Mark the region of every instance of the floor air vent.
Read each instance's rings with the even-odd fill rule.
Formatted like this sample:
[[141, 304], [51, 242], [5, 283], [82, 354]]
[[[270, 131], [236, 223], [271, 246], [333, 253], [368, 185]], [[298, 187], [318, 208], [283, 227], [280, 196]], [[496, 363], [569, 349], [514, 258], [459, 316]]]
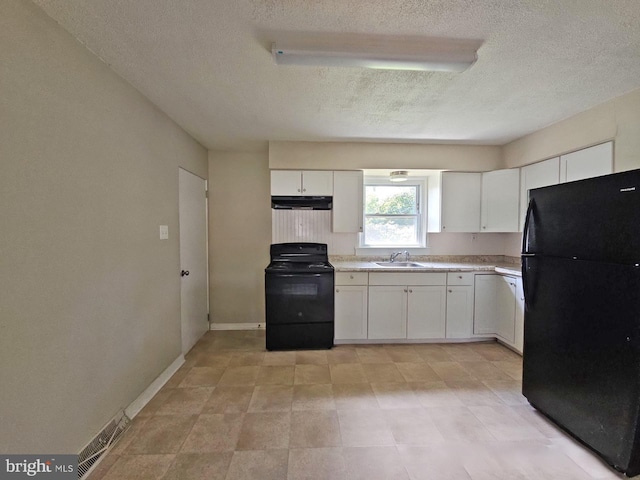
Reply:
[[117, 416], [106, 425], [103, 429], [80, 453], [78, 459], [78, 478], [81, 479], [90, 471], [92, 466], [96, 463], [121, 436], [126, 431], [130, 424], [130, 419], [121, 411]]

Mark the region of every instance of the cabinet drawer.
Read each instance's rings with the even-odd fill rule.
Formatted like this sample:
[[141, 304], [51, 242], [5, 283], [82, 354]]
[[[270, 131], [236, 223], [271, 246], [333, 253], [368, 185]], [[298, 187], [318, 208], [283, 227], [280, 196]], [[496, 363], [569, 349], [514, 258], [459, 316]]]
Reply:
[[368, 272], [335, 272], [335, 285], [368, 285]]
[[446, 285], [446, 273], [396, 273], [392, 272], [388, 273], [376, 273], [378, 272], [369, 274], [369, 285], [423, 285], [427, 286], [432, 285]]
[[447, 275], [447, 285], [474, 285], [474, 274], [470, 272], [449, 272]]

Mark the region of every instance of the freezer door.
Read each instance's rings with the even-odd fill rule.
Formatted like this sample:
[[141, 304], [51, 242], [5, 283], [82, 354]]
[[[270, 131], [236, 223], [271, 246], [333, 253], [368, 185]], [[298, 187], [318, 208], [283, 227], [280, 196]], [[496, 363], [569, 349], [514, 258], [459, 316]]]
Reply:
[[635, 170], [630, 172], [626, 172], [536, 189], [530, 191], [530, 204], [523, 253], [532, 253], [569, 258], [631, 264], [640, 263], [640, 170]]
[[634, 475], [638, 473], [638, 448], [634, 446], [640, 398], [640, 330], [640, 268], [630, 266], [538, 256], [523, 257], [523, 269], [525, 284], [525, 324], [523, 370], [523, 393], [532, 405], [597, 452], [611, 465]]

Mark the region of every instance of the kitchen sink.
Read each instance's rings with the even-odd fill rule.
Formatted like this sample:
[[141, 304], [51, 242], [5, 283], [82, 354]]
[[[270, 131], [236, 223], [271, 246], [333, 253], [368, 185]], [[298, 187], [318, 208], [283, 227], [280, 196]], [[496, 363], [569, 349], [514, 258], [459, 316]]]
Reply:
[[390, 262], [386, 261], [388, 262], [376, 262], [377, 265], [384, 267], [402, 267], [406, 268], [417, 267], [424, 267], [421, 264], [412, 262]]

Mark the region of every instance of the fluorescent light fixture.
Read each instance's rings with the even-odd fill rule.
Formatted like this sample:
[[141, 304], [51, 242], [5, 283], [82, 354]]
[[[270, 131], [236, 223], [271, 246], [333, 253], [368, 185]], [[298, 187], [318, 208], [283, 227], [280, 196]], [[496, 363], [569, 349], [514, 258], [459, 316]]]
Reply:
[[363, 40], [340, 43], [333, 41], [316, 42], [308, 41], [286, 42], [276, 42], [272, 44], [272, 53], [275, 63], [279, 65], [322, 66], [353, 67], [379, 69], [425, 71], [462, 72], [471, 66], [477, 59], [477, 50], [481, 42], [468, 40], [446, 39], [421, 39], [410, 36], [409, 40], [366, 36]]
[[403, 182], [408, 180], [408, 171], [392, 171], [390, 174], [389, 180], [392, 182]]

